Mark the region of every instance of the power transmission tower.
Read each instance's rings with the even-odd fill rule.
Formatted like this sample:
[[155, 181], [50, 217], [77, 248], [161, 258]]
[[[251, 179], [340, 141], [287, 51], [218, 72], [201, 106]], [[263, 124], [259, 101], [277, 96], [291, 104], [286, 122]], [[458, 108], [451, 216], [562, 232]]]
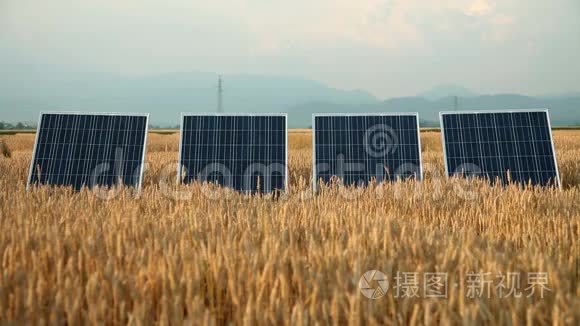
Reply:
[[223, 84], [221, 75], [219, 76], [218, 77], [218, 85], [217, 104], [217, 111], [218, 113], [222, 113], [223, 111]]

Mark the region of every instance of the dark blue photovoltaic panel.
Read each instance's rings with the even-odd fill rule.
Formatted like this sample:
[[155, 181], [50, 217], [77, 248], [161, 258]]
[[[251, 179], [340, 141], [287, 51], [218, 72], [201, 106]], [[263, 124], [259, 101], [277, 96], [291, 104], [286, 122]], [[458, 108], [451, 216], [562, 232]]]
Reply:
[[286, 115], [184, 115], [182, 121], [180, 152], [180, 168], [179, 176], [183, 183], [190, 183], [195, 181], [208, 182], [250, 193], [266, 193], [274, 191], [285, 191], [287, 175], [287, 142]]
[[489, 178], [493, 182], [498, 181], [503, 184], [513, 182], [537, 185], [552, 185], [559, 186], [559, 179], [548, 115], [547, 111], [510, 111], [508, 112], [489, 112], [441, 113], [441, 119], [445, 151], [447, 172], [448, 176], [457, 175]]
[[378, 181], [414, 178], [421, 180], [422, 174], [418, 118], [417, 114], [399, 115], [314, 115], [314, 170], [315, 186], [320, 181], [327, 183], [332, 179], [337, 178], [347, 185], [365, 185], [372, 180]]
[[43, 184], [61, 186], [71, 186], [78, 191], [83, 187], [124, 185], [139, 187], [141, 183], [141, 177], [148, 119], [146, 115], [81, 114], [71, 113], [43, 113], [40, 118], [34, 152], [30, 170], [28, 184]]

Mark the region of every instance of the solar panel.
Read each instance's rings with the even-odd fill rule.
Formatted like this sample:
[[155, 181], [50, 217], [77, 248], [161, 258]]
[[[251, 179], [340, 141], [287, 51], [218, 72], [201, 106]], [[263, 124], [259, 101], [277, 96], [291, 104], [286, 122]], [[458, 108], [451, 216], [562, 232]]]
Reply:
[[447, 176], [458, 175], [489, 178], [494, 184], [497, 180], [503, 184], [513, 182], [547, 186], [551, 185], [560, 186], [560, 182], [548, 111], [543, 110], [525, 111], [444, 112], [440, 114]]
[[422, 179], [421, 147], [418, 114], [414, 113], [399, 114], [313, 114], [313, 135], [314, 153], [313, 162], [314, 190], [319, 182], [328, 183], [334, 178], [339, 178], [344, 185], [366, 185], [372, 180], [379, 182], [386, 180], [406, 179], [411, 178]]
[[195, 181], [212, 183], [249, 193], [267, 193], [276, 191], [285, 191], [287, 187], [287, 114], [183, 114], [182, 118], [178, 176], [182, 183], [190, 183]]
[[83, 187], [125, 185], [140, 188], [141, 184], [148, 126], [148, 114], [127, 114], [79, 113], [55, 112], [53, 113], [41, 113], [37, 129], [36, 138], [29, 174], [28, 185], [36, 184], [40, 185], [71, 186], [78, 191]]

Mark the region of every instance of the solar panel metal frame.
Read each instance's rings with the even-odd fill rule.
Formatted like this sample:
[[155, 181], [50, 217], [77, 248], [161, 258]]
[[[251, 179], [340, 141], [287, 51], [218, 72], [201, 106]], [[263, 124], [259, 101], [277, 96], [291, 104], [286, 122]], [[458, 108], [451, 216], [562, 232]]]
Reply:
[[35, 139], [27, 182], [26, 190], [29, 190], [32, 182], [32, 174], [36, 157], [36, 152], [40, 131], [41, 124], [43, 115], [89, 115], [112, 116], [128, 116], [145, 117], [146, 119], [144, 137], [142, 161], [141, 168], [140, 166], [139, 182], [135, 189], [140, 193], [142, 189], [143, 176], [144, 172], [145, 159], [147, 151], [147, 144], [149, 128], [149, 113], [135, 113], [113, 112], [93, 112], [71, 111], [57, 111], [40, 111], [36, 130]]
[[179, 148], [177, 170], [177, 183], [182, 184], [181, 180], [182, 164], [181, 166], [182, 154], [182, 148], [183, 134], [184, 120], [186, 116], [237, 116], [260, 117], [281, 116], [285, 118], [285, 167], [284, 190], [285, 193], [288, 193], [289, 184], [288, 183], [289, 178], [288, 159], [288, 113], [248, 113], [230, 112], [226, 113], [224, 112], [220, 113], [214, 112], [195, 112], [191, 113], [187, 112], [182, 112], [180, 120], [180, 127]]
[[439, 113], [441, 134], [445, 167], [445, 171], [448, 178], [451, 178], [447, 158], [447, 148], [445, 140], [445, 130], [443, 122], [443, 116], [446, 115], [477, 114], [488, 114], [511, 113], [545, 113], [547, 118], [548, 125], [551, 145], [552, 149], [556, 173], [557, 188], [562, 189], [562, 185], [561, 180], [558, 163], [557, 154], [554, 143], [551, 120], [550, 119], [549, 109], [520, 109], [522, 110], [512, 109], [505, 110], [497, 109], [491, 110], [478, 110], [456, 111], [442, 111]]
[[312, 145], [313, 149], [312, 158], [312, 180], [313, 190], [316, 194], [317, 190], [316, 165], [316, 126], [315, 121], [316, 117], [322, 117], [335, 116], [339, 117], [360, 116], [413, 116], [416, 118], [418, 139], [419, 157], [419, 164], [420, 162], [418, 180], [422, 181], [424, 176], [422, 155], [421, 134], [419, 116], [419, 112], [390, 112], [388, 113], [316, 113], [312, 114]]

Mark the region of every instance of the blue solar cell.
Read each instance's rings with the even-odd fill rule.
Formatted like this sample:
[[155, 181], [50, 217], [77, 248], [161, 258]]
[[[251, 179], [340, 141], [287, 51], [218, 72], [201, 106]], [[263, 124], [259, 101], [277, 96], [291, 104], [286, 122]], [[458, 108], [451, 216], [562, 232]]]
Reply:
[[231, 115], [223, 114], [201, 115], [191, 115], [187, 114], [182, 116], [182, 125], [180, 147], [180, 168], [178, 174], [179, 179], [184, 183], [190, 183], [195, 181], [215, 183], [223, 186], [250, 193], [266, 193], [276, 191], [284, 191], [287, 186], [287, 118], [285, 114], [262, 115]]
[[319, 182], [328, 183], [334, 178], [338, 178], [346, 185], [365, 185], [373, 180], [378, 181], [415, 178], [421, 180], [422, 176], [421, 156], [418, 118], [418, 114], [374, 114], [342, 115], [322, 114], [313, 116], [314, 142], [314, 188]]
[[550, 125], [547, 111], [541, 111], [445, 112], [441, 113], [442, 134], [444, 146], [446, 168], [448, 177], [454, 175], [484, 177], [488, 178], [493, 182], [498, 181], [503, 184], [513, 182], [537, 185], [560, 185], [559, 178]]
[[108, 114], [43, 113], [40, 117], [33, 156], [28, 179], [28, 185], [39, 184], [62, 186], [71, 186], [77, 190], [83, 187], [124, 185], [140, 187], [141, 183], [147, 131], [148, 115]]

